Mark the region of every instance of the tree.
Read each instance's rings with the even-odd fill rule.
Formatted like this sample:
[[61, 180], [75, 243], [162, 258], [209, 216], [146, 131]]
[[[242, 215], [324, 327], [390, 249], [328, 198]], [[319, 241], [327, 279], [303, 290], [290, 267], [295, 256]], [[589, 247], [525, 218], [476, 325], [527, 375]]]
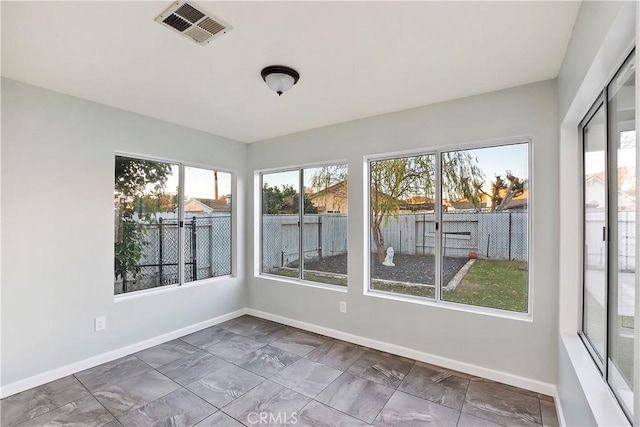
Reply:
[[428, 197], [433, 195], [433, 177], [435, 173], [435, 165], [433, 161], [433, 156], [418, 156], [376, 161], [370, 163], [370, 174], [371, 194], [370, 198], [371, 212], [371, 224], [372, 236], [377, 249], [379, 262], [384, 261], [386, 248], [385, 240], [382, 231], [382, 225], [387, 223], [390, 216], [398, 213], [402, 199], [422, 191]]
[[347, 178], [347, 164], [342, 164], [340, 165], [334, 165], [319, 167], [311, 177], [311, 183], [310, 187], [316, 192], [322, 191], [342, 182], [346, 182]]
[[[263, 214], [297, 214], [299, 211], [299, 195], [295, 188], [291, 185], [282, 185], [282, 190], [275, 186], [271, 187], [265, 183], [262, 190]], [[317, 209], [305, 193], [304, 198], [304, 214], [317, 214]]]
[[116, 279], [122, 278], [124, 283], [129, 277], [135, 279], [140, 273], [139, 263], [147, 243], [143, 227], [139, 220], [150, 220], [153, 213], [158, 211], [175, 209], [177, 202], [176, 196], [164, 193], [166, 182], [172, 173], [171, 164], [116, 156], [114, 197], [114, 201], [118, 218], [116, 225], [116, 235], [114, 251], [114, 271]]
[[491, 186], [491, 205], [490, 212], [499, 211], [506, 209], [511, 201], [516, 197], [524, 193], [527, 181], [514, 176], [510, 170], [507, 170], [506, 175], [506, 181], [499, 175], [496, 176]]
[[[436, 164], [434, 155], [423, 155], [419, 156], [382, 160], [371, 162], [370, 167], [371, 199], [371, 225], [372, 235], [377, 252], [379, 263], [385, 260], [386, 246], [382, 230], [382, 225], [387, 223], [391, 216], [397, 215], [402, 200], [415, 195], [422, 195], [429, 198], [435, 198], [435, 186]], [[441, 171], [442, 179], [443, 197], [452, 198], [467, 198], [479, 206], [480, 197], [479, 190], [482, 186], [483, 174], [477, 163], [477, 158], [465, 151], [443, 153]]]

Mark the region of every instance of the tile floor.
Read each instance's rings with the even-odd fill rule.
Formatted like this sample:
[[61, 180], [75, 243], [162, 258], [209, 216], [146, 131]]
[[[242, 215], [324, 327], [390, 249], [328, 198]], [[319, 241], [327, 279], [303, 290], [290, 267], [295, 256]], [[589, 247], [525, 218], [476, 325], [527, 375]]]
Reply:
[[276, 425], [299, 426], [495, 426], [558, 426], [553, 398], [307, 332], [250, 316], [244, 316], [6, 398], [1, 401], [1, 426], [75, 426], [257, 426]]

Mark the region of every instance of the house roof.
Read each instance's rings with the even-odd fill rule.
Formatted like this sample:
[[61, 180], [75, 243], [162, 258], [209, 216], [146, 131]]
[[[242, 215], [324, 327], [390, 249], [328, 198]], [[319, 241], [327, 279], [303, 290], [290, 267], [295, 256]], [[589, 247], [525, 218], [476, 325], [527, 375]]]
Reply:
[[231, 206], [224, 200], [207, 199], [199, 198], [191, 198], [185, 203], [194, 203], [202, 207], [201, 211], [218, 212], [227, 212], [231, 210]]
[[[628, 196], [635, 197], [635, 193], [636, 175], [635, 168], [627, 166], [622, 166], [617, 168], [617, 176], [618, 188], [624, 193]], [[588, 182], [594, 180], [604, 183], [605, 177], [605, 172], [600, 172], [586, 175], [585, 180]]]
[[319, 197], [327, 193], [331, 193], [341, 189], [346, 186], [346, 182], [345, 181], [341, 181], [331, 186], [313, 193], [308, 194], [309, 199], [313, 199]]

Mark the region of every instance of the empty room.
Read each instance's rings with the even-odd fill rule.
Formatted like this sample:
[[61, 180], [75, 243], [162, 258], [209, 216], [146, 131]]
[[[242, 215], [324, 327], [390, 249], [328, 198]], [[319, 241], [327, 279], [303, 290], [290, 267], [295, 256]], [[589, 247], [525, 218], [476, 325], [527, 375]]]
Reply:
[[640, 277], [636, 275], [640, 230], [637, 63], [639, 9], [637, 1], [149, 1], [1, 1], [0, 279], [0, 426], [17, 426], [571, 426], [640, 426]]

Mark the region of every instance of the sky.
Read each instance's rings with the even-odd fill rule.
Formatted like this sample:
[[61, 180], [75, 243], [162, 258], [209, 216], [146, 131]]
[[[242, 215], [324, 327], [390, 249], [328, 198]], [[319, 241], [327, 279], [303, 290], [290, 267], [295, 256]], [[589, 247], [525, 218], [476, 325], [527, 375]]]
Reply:
[[[636, 131], [625, 131], [620, 134], [621, 139], [628, 148], [619, 149], [617, 158], [618, 166], [621, 167], [634, 167], [636, 158], [635, 147], [636, 147], [635, 140]], [[605, 159], [604, 152], [602, 151], [604, 145], [595, 144], [599, 151], [591, 151], [585, 153], [585, 173], [586, 175], [603, 172]]]
[[485, 176], [483, 189], [489, 193], [491, 183], [496, 175], [501, 175], [504, 180], [507, 170], [511, 171], [514, 175], [522, 180], [528, 180], [528, 144], [514, 144], [512, 145], [486, 148], [470, 150], [471, 153], [477, 157], [479, 165]]
[[[266, 184], [271, 187], [276, 186], [280, 189], [282, 185], [293, 185], [296, 189], [299, 185], [299, 175], [297, 170], [295, 171], [279, 172], [271, 174], [263, 174], [263, 186], [266, 182]], [[318, 169], [319, 168], [311, 168], [305, 169], [304, 178], [304, 183], [305, 187], [311, 187], [311, 179]]]
[[[479, 165], [485, 176], [485, 191], [489, 191], [490, 185], [496, 175], [500, 175], [504, 178], [507, 170], [509, 170], [516, 176], [522, 179], [528, 179], [528, 144], [515, 144], [511, 145], [470, 150], [470, 153], [477, 157]], [[297, 189], [299, 180], [297, 171], [282, 172], [263, 174], [263, 181], [270, 186], [292, 185]], [[311, 177], [317, 169], [305, 169], [305, 186], [309, 186]]]
[[[192, 167], [185, 167], [185, 199], [196, 198], [214, 199], [215, 192], [214, 175], [212, 170]], [[218, 197], [220, 198], [224, 195], [231, 194], [231, 173], [218, 171]], [[166, 190], [173, 193], [178, 186], [178, 165], [172, 166], [172, 175], [167, 181], [166, 186]]]

